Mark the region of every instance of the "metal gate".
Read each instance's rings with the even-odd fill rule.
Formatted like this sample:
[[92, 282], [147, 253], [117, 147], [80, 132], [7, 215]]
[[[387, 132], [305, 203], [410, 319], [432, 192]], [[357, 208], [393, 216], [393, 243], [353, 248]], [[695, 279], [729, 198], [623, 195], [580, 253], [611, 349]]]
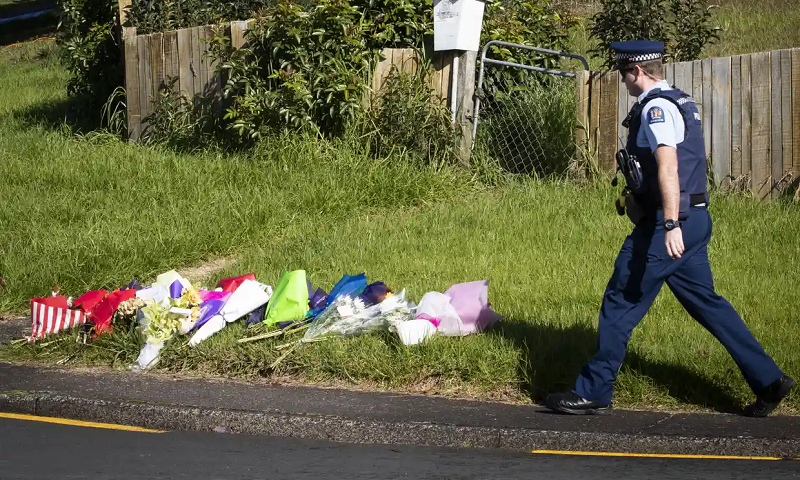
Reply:
[[580, 55], [499, 41], [489, 41], [482, 50], [473, 116], [473, 154], [479, 153], [495, 160], [507, 172], [543, 176], [560, 176], [567, 173], [582, 153], [577, 151], [575, 136], [576, 104], [576, 90], [575, 73], [538, 67], [524, 63], [518, 63], [486, 58], [491, 47], [503, 48], [534, 64], [537, 56], [550, 56], [563, 57], [580, 61], [585, 70], [589, 69], [587, 61]]

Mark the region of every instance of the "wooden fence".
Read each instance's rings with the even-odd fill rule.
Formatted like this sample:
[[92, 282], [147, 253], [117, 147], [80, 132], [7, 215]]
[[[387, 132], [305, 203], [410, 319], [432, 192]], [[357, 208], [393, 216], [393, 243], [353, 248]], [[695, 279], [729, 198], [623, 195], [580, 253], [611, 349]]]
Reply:
[[[145, 117], [152, 112], [154, 103], [166, 79], [173, 77], [179, 79], [172, 88], [183, 92], [193, 98], [198, 94], [208, 98], [218, 94], [222, 85], [221, 80], [214, 73], [217, 66], [217, 61], [207, 54], [208, 41], [213, 35], [212, 26], [201, 26], [167, 32], [136, 36], [135, 28], [128, 27], [123, 30], [124, 48], [125, 86], [127, 94], [127, 112], [129, 136], [131, 140], [139, 139], [144, 128]], [[385, 59], [377, 64], [369, 79], [373, 94], [379, 92], [394, 67], [406, 73], [414, 73], [419, 66], [420, 60], [414, 49], [386, 49], [383, 53]], [[450, 106], [449, 94], [451, 90], [453, 54], [444, 53], [435, 55], [432, 59], [434, 70], [431, 80], [431, 87]], [[245, 34], [252, 20], [231, 22], [222, 26], [235, 48], [241, 48], [245, 42]], [[459, 93], [471, 95], [473, 89], [462, 89]], [[465, 107], [472, 107], [468, 101]]]
[[[751, 191], [761, 198], [777, 195], [777, 184], [800, 174], [800, 48], [670, 64], [666, 64], [666, 80], [695, 98], [702, 117], [707, 155], [717, 183], [749, 178]], [[611, 171], [615, 168], [615, 154], [627, 137], [627, 131], [620, 124], [635, 101], [627, 92], [616, 72], [593, 73], [583, 72], [578, 77], [578, 122], [589, 126], [588, 137], [585, 130], [578, 133], [579, 140], [588, 139], [598, 158], [602, 170]]]

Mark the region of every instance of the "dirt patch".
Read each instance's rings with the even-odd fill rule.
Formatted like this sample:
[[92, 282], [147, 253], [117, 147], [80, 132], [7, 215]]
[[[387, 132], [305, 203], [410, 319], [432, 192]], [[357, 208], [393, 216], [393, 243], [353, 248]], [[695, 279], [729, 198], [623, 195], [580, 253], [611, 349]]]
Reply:
[[190, 281], [194, 283], [205, 279], [223, 270], [227, 266], [235, 262], [236, 258], [233, 256], [229, 256], [216, 259], [195, 267], [189, 267], [178, 269], [178, 272]]

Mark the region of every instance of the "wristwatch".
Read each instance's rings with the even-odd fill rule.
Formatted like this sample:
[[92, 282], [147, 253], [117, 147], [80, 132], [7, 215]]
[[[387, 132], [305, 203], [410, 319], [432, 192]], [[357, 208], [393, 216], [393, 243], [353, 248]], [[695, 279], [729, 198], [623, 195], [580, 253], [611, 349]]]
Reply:
[[668, 219], [664, 221], [664, 228], [666, 231], [670, 231], [680, 226], [680, 224], [677, 220]]

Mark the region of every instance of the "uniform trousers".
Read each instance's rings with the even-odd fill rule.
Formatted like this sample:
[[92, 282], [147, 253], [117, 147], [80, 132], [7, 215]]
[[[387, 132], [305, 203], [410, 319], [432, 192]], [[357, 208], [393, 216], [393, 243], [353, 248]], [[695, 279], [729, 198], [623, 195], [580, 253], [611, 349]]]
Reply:
[[588, 400], [602, 404], [611, 404], [614, 382], [624, 358], [632, 331], [644, 317], [665, 282], [688, 313], [722, 343], [738, 366], [751, 389], [758, 392], [781, 377], [783, 373], [754, 337], [732, 305], [715, 291], [707, 250], [712, 230], [712, 220], [706, 207], [691, 207], [689, 217], [681, 226], [685, 250], [681, 258], [673, 259], [667, 254], [662, 210], [640, 222], [624, 242], [615, 262], [614, 270], [605, 291], [599, 316], [599, 335], [596, 355], [581, 369], [573, 392]]

